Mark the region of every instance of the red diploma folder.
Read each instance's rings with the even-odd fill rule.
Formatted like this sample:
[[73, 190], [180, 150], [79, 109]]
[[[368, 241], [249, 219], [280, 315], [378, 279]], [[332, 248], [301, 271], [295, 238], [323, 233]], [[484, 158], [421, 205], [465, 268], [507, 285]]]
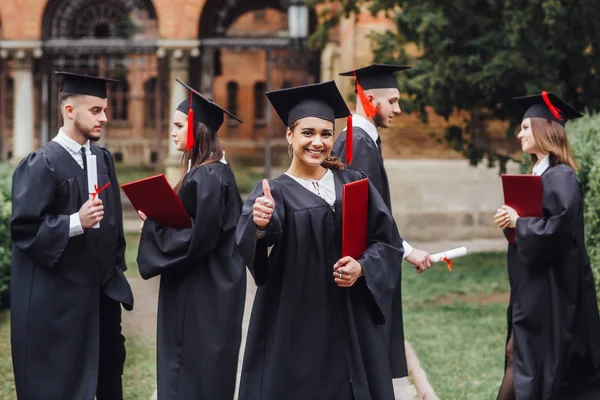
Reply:
[[121, 187], [136, 210], [142, 211], [148, 218], [157, 223], [166, 227], [182, 229], [192, 227], [191, 218], [185, 209], [179, 198], [170, 185], [163, 174], [124, 184]]
[[342, 257], [349, 256], [358, 260], [367, 247], [367, 233], [368, 211], [369, 179], [363, 179], [342, 185]]
[[[515, 209], [520, 217], [543, 217], [542, 206], [542, 181], [541, 176], [523, 175], [517, 175], [503, 174], [501, 176], [504, 194], [504, 203], [509, 206]], [[515, 232], [514, 228], [507, 228], [507, 238], [510, 243], [515, 243]]]

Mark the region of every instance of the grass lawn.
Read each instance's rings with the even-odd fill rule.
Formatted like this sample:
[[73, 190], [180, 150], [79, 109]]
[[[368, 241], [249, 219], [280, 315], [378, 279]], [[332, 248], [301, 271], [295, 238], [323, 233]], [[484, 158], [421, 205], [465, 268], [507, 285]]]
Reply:
[[497, 294], [509, 292], [504, 253], [479, 253], [456, 260], [452, 273], [441, 265], [418, 275], [405, 266], [403, 278], [404, 325], [406, 338], [415, 350], [433, 388], [441, 399], [461, 400], [466, 399], [478, 400], [495, 399], [503, 375], [506, 326], [506, 303], [489, 300], [500, 298]]
[[125, 257], [127, 268], [125, 272], [126, 277], [130, 278], [133, 277], [140, 277], [140, 276], [136, 260], [137, 256], [140, 234], [139, 232], [135, 233], [125, 233], [126, 244], [127, 242]]
[[123, 184], [144, 178], [162, 173], [162, 171], [156, 172], [152, 168], [141, 166], [130, 166], [116, 165], [115, 170], [119, 184]]

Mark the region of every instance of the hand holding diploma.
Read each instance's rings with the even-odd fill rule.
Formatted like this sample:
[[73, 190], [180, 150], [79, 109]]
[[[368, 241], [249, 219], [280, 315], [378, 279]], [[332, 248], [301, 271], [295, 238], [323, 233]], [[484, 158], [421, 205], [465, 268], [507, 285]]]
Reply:
[[467, 253], [467, 247], [461, 247], [433, 254], [431, 256], [434, 262], [446, 262], [449, 271], [452, 271], [453, 262], [452, 261], [453, 259], [465, 256]]
[[93, 200], [91, 199], [87, 201], [83, 205], [79, 211], [79, 216], [81, 223], [82, 228], [86, 229], [91, 228], [97, 225], [103, 218], [104, 212], [104, 208], [102, 202], [98, 197]]

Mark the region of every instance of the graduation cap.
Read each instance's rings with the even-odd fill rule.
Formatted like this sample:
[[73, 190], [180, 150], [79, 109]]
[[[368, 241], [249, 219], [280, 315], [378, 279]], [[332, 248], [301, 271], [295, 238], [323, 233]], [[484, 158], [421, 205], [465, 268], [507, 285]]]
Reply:
[[412, 68], [408, 66], [385, 64], [372, 64], [368, 66], [350, 71], [345, 72], [338, 74], [341, 76], [354, 76], [355, 80], [355, 90], [360, 100], [367, 117], [374, 117], [377, 113], [377, 109], [368, 100], [363, 90], [378, 89], [399, 88], [397, 80], [394, 74], [396, 72], [402, 71]]
[[105, 99], [107, 98], [107, 91], [106, 87], [108, 83], [118, 83], [118, 80], [105, 78], [82, 74], [60, 71], [55, 71], [56, 75], [64, 77], [63, 84], [60, 92], [69, 93], [75, 95], [87, 95]]
[[541, 118], [553, 121], [558, 123], [564, 127], [568, 120], [579, 118], [583, 116], [583, 114], [577, 111], [571, 106], [554, 94], [544, 91], [539, 95], [533, 95], [513, 98], [522, 108], [526, 110], [523, 119], [532, 117], [537, 118]]
[[328, 81], [326, 82], [289, 88], [267, 92], [266, 96], [283, 122], [288, 127], [300, 119], [310, 117], [314, 117], [333, 122], [338, 118], [348, 118], [348, 124], [346, 146], [346, 162], [351, 165], [352, 157], [352, 116], [341, 94], [334, 81]]
[[217, 104], [212, 100], [204, 96], [200, 93], [178, 79], [176, 81], [190, 91], [190, 98], [183, 101], [177, 108], [177, 110], [188, 114], [187, 151], [189, 151], [195, 146], [194, 135], [194, 124], [189, 122], [193, 120], [204, 124], [211, 128], [215, 134], [223, 123], [224, 119], [224, 113], [242, 123], [244, 122], [241, 119], [234, 115]]

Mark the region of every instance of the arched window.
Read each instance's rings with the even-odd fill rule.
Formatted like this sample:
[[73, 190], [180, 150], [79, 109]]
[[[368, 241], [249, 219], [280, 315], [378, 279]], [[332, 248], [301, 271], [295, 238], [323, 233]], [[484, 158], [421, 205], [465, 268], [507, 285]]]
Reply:
[[254, 86], [254, 108], [255, 110], [254, 114], [255, 118], [255, 125], [260, 127], [266, 125], [265, 114], [266, 102], [266, 98], [265, 94], [266, 90], [266, 84], [263, 82], [256, 82]]
[[[227, 110], [233, 114], [237, 116], [238, 114], [238, 101], [239, 87], [238, 83], [234, 81], [227, 82]], [[227, 116], [227, 122], [229, 127], [235, 127], [238, 125], [238, 121], [231, 117]]]

